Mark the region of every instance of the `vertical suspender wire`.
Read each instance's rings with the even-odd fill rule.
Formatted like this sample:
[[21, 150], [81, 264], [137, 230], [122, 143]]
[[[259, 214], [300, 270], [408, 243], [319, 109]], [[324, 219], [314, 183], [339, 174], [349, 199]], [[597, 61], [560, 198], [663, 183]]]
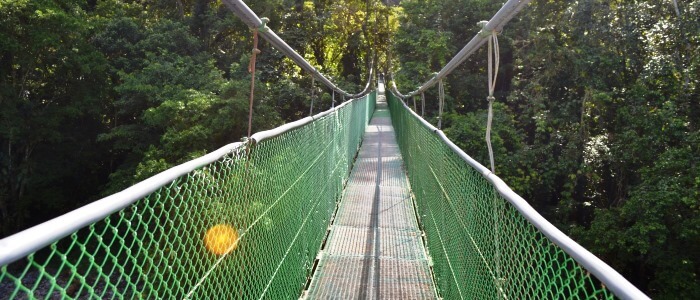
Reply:
[[313, 116], [313, 110], [315, 94], [315, 77], [312, 76], [311, 89], [311, 102], [309, 116]]
[[444, 84], [442, 79], [440, 79], [439, 84], [439, 105], [438, 120], [438, 124], [437, 128], [441, 130], [442, 121], [442, 117], [444, 106], [444, 98], [445, 94], [444, 89]]
[[[312, 74], [311, 89], [311, 100], [309, 114], [310, 117], [313, 117], [313, 113], [315, 97], [315, 78]], [[306, 242], [306, 234], [302, 234], [301, 241], [304, 251], [303, 255], [307, 255], [309, 251], [308, 246]], [[299, 211], [300, 218], [303, 220], [305, 206], [304, 206], [303, 202], [300, 202]]]
[[499, 47], [496, 30], [491, 33], [491, 38], [488, 42], [488, 86], [489, 96], [487, 97], [488, 105], [488, 111], [486, 135], [485, 139], [487, 144], [489, 155], [491, 169], [491, 173], [495, 173], [494, 157], [491, 142], [491, 131], [493, 115], [493, 103], [495, 99], [494, 94], [499, 65]]
[[416, 100], [415, 98], [417, 97], [413, 96], [411, 97], [413, 101], [413, 108], [414, 112], [417, 112]]
[[[248, 133], [247, 150], [246, 156], [247, 156], [244, 176], [245, 180], [245, 184], [243, 196], [246, 202], [251, 203], [252, 191], [250, 188], [251, 183], [255, 181], [255, 172], [250, 172], [250, 162], [252, 158], [252, 141], [250, 140], [252, 128], [253, 109], [255, 85], [256, 63], [257, 55], [261, 52], [258, 48], [258, 30], [256, 27], [253, 31], [253, 48], [249, 67], [249, 71], [251, 74], [251, 85], [249, 107]], [[251, 266], [247, 263], [240, 264], [241, 272], [245, 272], [246, 267]], [[244, 214], [248, 215], [249, 205], [245, 205]], [[264, 29], [264, 22], [262, 27]]]
[[332, 105], [331, 107], [332, 109], [335, 108], [335, 92], [336, 91], [332, 90], [332, 102], [331, 100]]
[[421, 117], [424, 117], [425, 113], [425, 97], [424, 93], [421, 93]]
[[[494, 158], [491, 141], [491, 131], [493, 116], [493, 103], [495, 100], [494, 94], [500, 59], [499, 46], [496, 31], [492, 31], [491, 36], [488, 41], [488, 90], [489, 94], [487, 98], [488, 104], [488, 110], [486, 134], [486, 139], [489, 155], [491, 169], [491, 173], [495, 173], [495, 169]], [[494, 283], [497, 289], [497, 294], [499, 298], [507, 299], [503, 287], [503, 279], [500, 272], [500, 261], [501, 257], [500, 244], [500, 220], [499, 203], [496, 191], [494, 191], [493, 200], [494, 230], [495, 261], [494, 265], [496, 278]]]

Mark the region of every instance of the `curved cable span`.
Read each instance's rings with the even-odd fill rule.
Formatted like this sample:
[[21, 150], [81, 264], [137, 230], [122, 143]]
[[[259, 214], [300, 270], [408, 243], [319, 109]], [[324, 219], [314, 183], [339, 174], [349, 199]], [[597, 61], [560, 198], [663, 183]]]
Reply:
[[399, 92], [394, 82], [392, 85], [392, 91], [398, 96], [402, 98], [412, 97], [426, 91], [429, 88], [437, 84], [442, 79], [448, 75], [484, 44], [491, 36], [491, 32], [495, 31], [500, 32], [507, 23], [528, 4], [532, 0], [508, 0], [501, 8], [483, 28], [480, 32], [475, 35], [438, 73], [424, 83], [417, 89], [405, 95]]
[[266, 26], [264, 21], [259, 18], [242, 0], [223, 0], [227, 7], [247, 25], [251, 28], [258, 28], [261, 36], [277, 49], [303, 69], [312, 74], [312, 76], [321, 82], [329, 88], [349, 98], [355, 98], [360, 97], [368, 93], [370, 89], [373, 72], [373, 61], [370, 66], [369, 75], [364, 89], [360, 93], [352, 94], [338, 87], [313, 66], [270, 29]]

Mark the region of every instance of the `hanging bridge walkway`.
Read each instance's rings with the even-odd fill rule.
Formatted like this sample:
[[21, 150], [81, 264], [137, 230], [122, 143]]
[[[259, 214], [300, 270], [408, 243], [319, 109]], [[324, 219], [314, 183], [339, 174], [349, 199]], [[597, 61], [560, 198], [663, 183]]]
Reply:
[[365, 132], [363, 141], [331, 227], [327, 243], [320, 256], [319, 266], [312, 280], [308, 295], [310, 299], [435, 299], [436, 295], [429, 266], [410, 193], [401, 155], [395, 136], [382, 85], [378, 88], [377, 107]]
[[[553, 226], [494, 174], [492, 157], [490, 170], [464, 153], [446, 135], [407, 106], [406, 101], [420, 95], [438, 83], [440, 113], [445, 95], [442, 80], [481, 46], [489, 42], [489, 106], [494, 102], [493, 92], [498, 66], [497, 32], [530, 1], [509, 0], [457, 55], [418, 89], [403, 96], [393, 85], [391, 92], [385, 91], [383, 79], [377, 80], [377, 91], [371, 91], [372, 72], [363, 91], [354, 95], [341, 90], [284, 42], [242, 0], [224, 0], [225, 4], [253, 30], [255, 44], [258, 34], [325, 86], [349, 100], [326, 111], [252, 136], [167, 170], [129, 188], [11, 236], [0, 239], [0, 299], [615, 299], [645, 299], [649, 298], [608, 265]], [[251, 111], [254, 87], [255, 45], [252, 56]], [[486, 141], [490, 149], [489, 135], [491, 115], [489, 110]]]

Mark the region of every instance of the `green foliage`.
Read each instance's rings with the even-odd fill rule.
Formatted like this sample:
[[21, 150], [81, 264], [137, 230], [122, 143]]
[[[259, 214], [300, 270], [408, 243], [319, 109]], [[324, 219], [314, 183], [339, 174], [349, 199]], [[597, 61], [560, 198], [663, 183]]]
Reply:
[[[497, 173], [550, 220], [607, 261], [654, 298], [700, 298], [700, 236], [700, 166], [700, 96], [698, 92], [700, 63], [700, 1], [534, 1], [500, 34], [501, 62], [497, 86], [493, 138]], [[251, 35], [249, 29], [232, 15], [221, 1], [201, 0], [94, 1], [0, 0], [0, 235], [6, 235], [123, 188], [174, 165], [240, 139], [247, 134]], [[393, 72], [402, 91], [410, 90], [439, 70], [479, 29], [476, 22], [489, 19], [502, 3], [482, 0], [406, 0], [396, 7], [385, 6], [379, 1], [337, 1], [266, 0], [249, 2], [252, 9], [270, 20], [269, 26], [345, 90], [356, 91], [362, 86], [371, 60], [384, 72]], [[331, 106], [331, 94], [265, 42], [261, 40], [252, 131], [267, 129], [308, 115], [313, 92], [315, 113]], [[443, 128], [445, 133], [477, 160], [488, 165], [484, 136], [486, 113], [486, 53], [482, 48], [446, 79], [447, 102]], [[426, 92], [426, 119], [437, 121], [437, 90]]]
[[[248, 70], [252, 37], [248, 28], [229, 11], [221, 1], [199, 0], [167, 1], [158, 0], [138, 1], [3, 1], [0, 5], [0, 160], [0, 235], [4, 236], [67, 211], [101, 196], [108, 195], [175, 165], [239, 140], [247, 134], [250, 81]], [[371, 40], [376, 47], [388, 48], [388, 40], [377, 40], [373, 32], [389, 36], [382, 24], [391, 10], [376, 2], [369, 8], [364, 1], [346, 1], [338, 3], [269, 0], [250, 3], [252, 9], [271, 20], [269, 26], [312, 61], [316, 60], [320, 69], [334, 77], [346, 90], [357, 91], [369, 65], [370, 48], [364, 46]], [[315, 89], [315, 113], [331, 107], [331, 95], [317, 85], [312, 87], [310, 78], [265, 42], [260, 42], [252, 132], [271, 128], [308, 115], [311, 90]], [[346, 61], [351, 70], [342, 68], [341, 61]], [[296, 9], [285, 10], [290, 4]]]
[[1, 233], [13, 232], [54, 214], [65, 212], [69, 203], [75, 203], [74, 192], [90, 195], [96, 193], [105, 177], [105, 159], [98, 154], [105, 149], [92, 138], [105, 127], [101, 122], [101, 111], [105, 104], [103, 88], [106, 84], [107, 60], [82, 36], [89, 34], [92, 29], [83, 21], [88, 17], [80, 1], [1, 1], [0, 6], [0, 109], [0, 190]]
[[[411, 91], [430, 78], [434, 72], [439, 71], [480, 29], [476, 22], [489, 19], [501, 4], [492, 1], [474, 0], [429, 1], [423, 0], [400, 1], [402, 9], [399, 15], [400, 26], [394, 38], [393, 50], [396, 54], [392, 66], [392, 70], [398, 86], [403, 92]], [[462, 66], [446, 79], [449, 94], [453, 100], [449, 104], [456, 112], [465, 113], [486, 107], [487, 84], [483, 75], [486, 69], [485, 59], [486, 55], [485, 51], [476, 51], [475, 58], [465, 61]], [[426, 93], [426, 112], [428, 116], [435, 116], [438, 108], [436, 88]], [[502, 40], [502, 65], [510, 64], [505, 57], [509, 56], [508, 40]]]

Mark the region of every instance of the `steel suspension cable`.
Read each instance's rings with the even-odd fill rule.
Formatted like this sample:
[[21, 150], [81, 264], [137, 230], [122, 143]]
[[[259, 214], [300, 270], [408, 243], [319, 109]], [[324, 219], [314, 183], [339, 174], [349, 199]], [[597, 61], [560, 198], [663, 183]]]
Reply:
[[413, 96], [423, 92], [437, 84], [442, 79], [443, 79], [453, 71], [487, 41], [490, 36], [488, 34], [494, 31], [500, 32], [507, 23], [528, 4], [532, 0], [508, 0], [501, 8], [487, 23], [482, 30], [473, 37], [441, 70], [415, 90], [407, 94], [401, 94], [393, 83], [392, 90], [399, 97], [404, 98]]
[[313, 66], [268, 27], [266, 26], [267, 18], [260, 19], [242, 0], [223, 0], [227, 7], [247, 25], [251, 28], [259, 28], [259, 34], [275, 48], [281, 52], [303, 69], [312, 74], [312, 76], [331, 89], [339, 93], [345, 97], [352, 98], [356, 98], [368, 93], [370, 89], [374, 62], [370, 64], [369, 76], [367, 78], [367, 82], [363, 90], [354, 94], [347, 92], [337, 86]]

